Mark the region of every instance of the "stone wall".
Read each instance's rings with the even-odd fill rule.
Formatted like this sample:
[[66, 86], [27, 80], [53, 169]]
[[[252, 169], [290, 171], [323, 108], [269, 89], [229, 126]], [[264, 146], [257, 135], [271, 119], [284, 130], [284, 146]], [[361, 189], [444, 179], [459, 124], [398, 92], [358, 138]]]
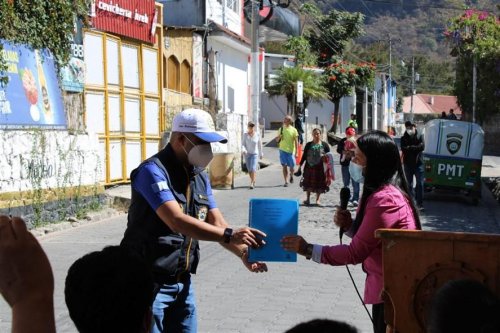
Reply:
[[33, 219], [39, 222], [61, 215], [57, 210], [61, 211], [63, 215], [70, 214], [82, 209], [86, 205], [85, 201], [94, 201], [104, 191], [97, 181], [101, 175], [98, 137], [94, 134], [84, 134], [74, 135], [64, 131], [33, 129], [31, 130], [8, 130], [0, 131], [0, 149], [3, 153], [3, 157], [0, 161], [0, 209], [9, 213], [15, 212], [30, 216], [35, 215]]
[[25, 221], [29, 229], [38, 227], [52, 223], [72, 219], [88, 219], [88, 212], [111, 206], [109, 199], [104, 193], [96, 193], [82, 196], [76, 196], [64, 199], [51, 201], [38, 204], [32, 204], [21, 206], [0, 209], [0, 215], [4, 215], [21, 216]]
[[4, 152], [4, 158], [0, 159], [0, 192], [25, 191], [35, 188], [56, 188], [95, 184], [100, 174], [100, 158], [98, 154], [98, 141], [97, 136], [88, 134], [72, 135], [65, 131], [55, 131], [38, 129], [26, 131], [0, 131], [0, 151]]

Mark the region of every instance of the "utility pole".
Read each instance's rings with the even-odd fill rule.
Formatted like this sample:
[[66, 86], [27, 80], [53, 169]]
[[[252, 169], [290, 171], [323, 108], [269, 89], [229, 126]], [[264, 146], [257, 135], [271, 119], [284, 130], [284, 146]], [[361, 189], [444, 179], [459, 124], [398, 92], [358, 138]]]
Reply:
[[[388, 95], [388, 100], [391, 104], [390, 105], [392, 106], [392, 101], [391, 97], [392, 89], [392, 39], [390, 35], [388, 36], [389, 48], [389, 76]], [[392, 125], [392, 113], [389, 107], [388, 112], [388, 127], [389, 129]]]
[[477, 76], [477, 70], [476, 57], [477, 56], [473, 55], [473, 80], [472, 84], [473, 84], [472, 88], [473, 92], [472, 101], [472, 122], [475, 123], [476, 121], [475, 112], [476, 114], [476, 96]]
[[260, 110], [260, 79], [259, 56], [260, 51], [259, 48], [259, 27], [260, 23], [259, 10], [259, 0], [251, 0], [251, 38], [252, 36], [251, 45], [251, 69], [250, 67], [251, 75], [251, 104], [253, 119], [253, 121], [256, 125], [259, 132], [260, 132], [259, 122]]
[[414, 62], [414, 56], [412, 56], [412, 65], [411, 84], [411, 97], [410, 116], [410, 120], [413, 124], [414, 112], [414, 101], [415, 85], [415, 81]]

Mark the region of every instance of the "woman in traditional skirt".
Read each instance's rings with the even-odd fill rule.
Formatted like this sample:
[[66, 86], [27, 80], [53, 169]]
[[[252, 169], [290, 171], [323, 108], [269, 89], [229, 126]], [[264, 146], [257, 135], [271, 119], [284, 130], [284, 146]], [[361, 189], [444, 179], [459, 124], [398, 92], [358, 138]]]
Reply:
[[316, 193], [316, 205], [320, 207], [320, 195], [330, 190], [327, 184], [323, 161], [324, 161], [324, 155], [330, 151], [329, 145], [325, 142], [321, 140], [321, 136], [322, 132], [319, 128], [315, 128], [312, 133], [314, 139], [306, 144], [299, 167], [300, 169], [304, 164], [303, 177], [301, 181], [301, 186], [307, 195], [307, 199], [304, 202], [305, 205], [310, 205], [310, 197], [311, 193]]

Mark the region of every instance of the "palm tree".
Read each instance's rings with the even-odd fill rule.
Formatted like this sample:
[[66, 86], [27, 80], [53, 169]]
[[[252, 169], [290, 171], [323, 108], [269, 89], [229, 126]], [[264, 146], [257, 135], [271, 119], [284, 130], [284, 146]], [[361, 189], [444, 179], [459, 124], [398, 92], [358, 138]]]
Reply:
[[328, 93], [322, 81], [322, 77], [311, 70], [305, 69], [301, 67], [282, 67], [277, 71], [277, 76], [274, 80], [274, 84], [267, 88], [270, 97], [285, 96], [287, 100], [287, 114], [294, 116], [296, 116], [297, 111], [296, 90], [298, 80], [303, 82], [303, 94], [304, 108], [312, 101], [318, 101], [328, 98]]

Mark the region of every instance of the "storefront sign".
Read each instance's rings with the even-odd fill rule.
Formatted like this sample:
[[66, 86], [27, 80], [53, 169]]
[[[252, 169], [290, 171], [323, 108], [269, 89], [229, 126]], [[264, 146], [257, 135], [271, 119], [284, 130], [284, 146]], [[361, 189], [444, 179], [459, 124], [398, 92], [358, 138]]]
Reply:
[[91, 9], [92, 23], [95, 28], [102, 30], [137, 39], [151, 43], [155, 43], [155, 34], [154, 36], [157, 15], [155, 9], [155, 0], [96, 0], [92, 2]]
[[63, 90], [71, 92], [83, 92], [85, 80], [85, 69], [83, 45], [82, 23], [81, 20], [75, 20], [73, 36], [73, 43], [71, 43], [71, 57], [67, 65], [61, 68], [60, 72], [61, 86]]
[[202, 87], [203, 83], [203, 67], [202, 69], [203, 63], [203, 43], [201, 35], [193, 34], [193, 58], [192, 77], [193, 75], [192, 81], [193, 89], [192, 93], [194, 98], [203, 98], [203, 91]]
[[8, 128], [33, 127], [49, 126], [53, 128], [66, 128], [66, 120], [61, 93], [52, 55], [47, 51], [31, 50], [21, 45], [14, 45], [0, 40], [3, 45], [3, 55], [7, 62], [7, 71], [0, 74], [8, 77], [8, 84], [0, 88], [0, 127]]

